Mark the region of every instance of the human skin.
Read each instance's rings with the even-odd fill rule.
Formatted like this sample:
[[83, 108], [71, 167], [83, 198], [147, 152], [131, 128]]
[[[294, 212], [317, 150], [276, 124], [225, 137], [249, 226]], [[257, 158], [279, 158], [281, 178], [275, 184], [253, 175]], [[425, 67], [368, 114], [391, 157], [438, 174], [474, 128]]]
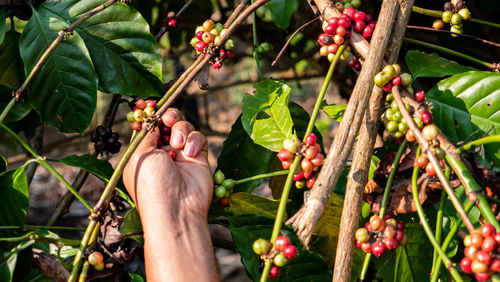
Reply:
[[[207, 142], [205, 136], [194, 129], [190, 123], [183, 121], [181, 112], [176, 109], [169, 109], [162, 117], [163, 123], [172, 128], [170, 146], [156, 149], [160, 137], [158, 128], [147, 134], [130, 159], [124, 170], [123, 178], [126, 188], [136, 205], [141, 218], [144, 234], [144, 251], [147, 281], [218, 281], [219, 277], [207, 222], [207, 216], [213, 193], [213, 182], [211, 170], [207, 160]], [[166, 153], [166, 149], [174, 149], [177, 154], [175, 161]]]

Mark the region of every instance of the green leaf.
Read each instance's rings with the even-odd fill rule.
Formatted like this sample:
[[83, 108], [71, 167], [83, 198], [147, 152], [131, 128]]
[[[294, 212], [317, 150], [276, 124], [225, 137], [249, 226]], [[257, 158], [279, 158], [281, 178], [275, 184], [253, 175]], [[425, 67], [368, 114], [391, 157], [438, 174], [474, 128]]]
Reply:
[[30, 240], [21, 243], [10, 251], [9, 254], [6, 259], [1, 262], [0, 267], [0, 281], [12, 281], [13, 276], [17, 261], [18, 255], [21, 252], [35, 243], [35, 240]]
[[136, 208], [131, 208], [126, 214], [123, 220], [123, 222], [119, 230], [124, 236], [139, 235], [143, 233], [142, 225], [141, 222], [140, 217], [138, 213]]
[[5, 12], [4, 8], [0, 8], [0, 45], [3, 41], [6, 33], [5, 16]]
[[[23, 167], [6, 171], [5, 171], [0, 174], [0, 219], [0, 225], [7, 226], [19, 226], [24, 225], [27, 212], [29, 199], [27, 179]], [[8, 236], [14, 233], [12, 231], [0, 230], [0, 237]]]
[[[55, 50], [29, 86], [29, 101], [46, 124], [64, 132], [75, 132], [82, 133], [87, 127], [91, 120], [96, 107], [97, 85], [97, 77], [88, 52], [78, 32], [74, 32], [67, 40], [63, 40]], [[55, 18], [51, 18], [42, 15], [33, 10], [33, 15], [24, 29], [20, 44], [22, 58], [25, 66], [26, 72], [30, 72], [46, 49], [58, 35], [58, 31], [65, 28], [67, 24]]]
[[[232, 126], [231, 130], [223, 145], [222, 151], [217, 160], [218, 165], [217, 170], [221, 170], [225, 175], [226, 178], [237, 180], [269, 172], [268, 171], [269, 165], [271, 160], [272, 152], [261, 146], [254, 143], [247, 133], [243, 128], [240, 116]], [[263, 179], [237, 184], [232, 191], [250, 193], [265, 180]]]
[[459, 74], [465, 72], [470, 71], [475, 69], [473, 68], [461, 65], [453, 61], [448, 60], [440, 57], [435, 53], [429, 54], [415, 50], [411, 50], [406, 53], [405, 60], [408, 67], [414, 79], [421, 77], [441, 77]]
[[[87, 171], [91, 173], [100, 179], [105, 183], [109, 182], [109, 180], [113, 174], [114, 170], [110, 163], [106, 160], [102, 159], [98, 159], [98, 158], [92, 155], [86, 154], [81, 155], [71, 155], [64, 158], [57, 160], [64, 164], [82, 169]], [[118, 187], [123, 187], [123, 183], [119, 183]]]
[[[261, 275], [259, 269], [261, 263], [259, 256], [254, 253], [252, 249], [252, 245], [255, 240], [261, 238], [270, 238], [274, 221], [273, 219], [262, 217], [255, 215], [242, 215], [229, 218], [230, 224], [229, 228], [232, 234], [236, 250], [240, 253], [242, 261], [248, 273], [254, 281], [259, 281]], [[300, 242], [294, 233], [285, 227], [281, 232], [290, 238], [292, 242], [299, 250], [299, 256], [291, 261], [285, 266], [281, 268], [280, 277], [274, 281], [331, 281], [332, 274], [323, 258], [318, 254], [314, 252], [306, 250], [300, 247]]]
[[345, 111], [347, 105], [345, 104], [340, 104], [336, 105], [334, 104], [328, 105], [324, 100], [323, 102], [320, 109], [333, 119], [339, 122], [341, 121]]
[[[116, 3], [85, 21], [75, 30], [83, 39], [88, 49], [99, 78], [99, 89], [108, 93], [117, 93], [127, 95], [146, 96], [159, 96], [163, 91], [161, 60], [159, 46], [150, 33], [148, 24], [136, 10], [122, 3]], [[67, 1], [57, 1], [45, 2], [39, 6], [39, 13], [47, 17], [55, 17], [69, 24], [74, 22], [84, 14], [101, 4], [106, 0], [69, 0]]]
[[19, 87], [22, 83], [24, 79], [24, 71], [23, 62], [20, 55], [19, 50], [19, 43], [21, 35], [15, 31], [11, 30], [5, 35], [5, 39], [0, 45], [0, 83], [14, 89]]
[[294, 135], [292, 131], [293, 122], [287, 106], [291, 90], [289, 86], [281, 82], [269, 80], [265, 80], [254, 84], [256, 90], [254, 95], [245, 95], [242, 104], [242, 124], [246, 131], [256, 143], [263, 146], [272, 151], [279, 151], [283, 146], [284, 139], [292, 138]]
[[143, 282], [146, 280], [143, 277], [138, 274], [136, 274], [128, 272], [129, 277], [131, 282]]
[[[432, 113], [436, 124], [441, 130], [452, 142], [456, 143], [464, 141], [469, 141], [473, 138], [478, 138], [482, 136], [487, 132], [491, 135], [500, 134], [500, 74], [491, 72], [471, 71], [442, 80], [426, 94], [428, 101], [432, 103], [433, 107]], [[493, 163], [496, 168], [500, 170], [500, 144], [496, 143], [492, 144], [484, 145], [485, 158], [489, 161]]]
[[238, 192], [230, 194], [229, 200], [231, 211], [234, 215], [250, 214], [254, 214], [270, 218], [275, 218], [276, 216], [280, 200], [274, 200], [264, 197], [250, 194], [242, 192]]
[[274, 23], [280, 28], [285, 29], [289, 26], [291, 15], [297, 10], [298, 6], [298, 0], [271, 0], [266, 6], [270, 9], [271, 13], [271, 18]]
[[[28, 102], [22, 101], [24, 102], [16, 102], [14, 106], [5, 119], [5, 123], [9, 123], [21, 120], [29, 114], [32, 109]], [[14, 89], [8, 87], [0, 84], [0, 109], [3, 110], [11, 100], [13, 98], [12, 94]]]

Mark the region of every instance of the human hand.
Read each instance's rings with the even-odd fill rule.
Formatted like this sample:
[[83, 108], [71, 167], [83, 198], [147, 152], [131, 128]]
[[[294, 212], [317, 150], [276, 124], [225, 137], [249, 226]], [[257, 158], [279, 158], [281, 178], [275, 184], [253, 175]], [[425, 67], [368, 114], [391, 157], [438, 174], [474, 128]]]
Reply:
[[[182, 120], [182, 114], [178, 109], [170, 108], [162, 117], [162, 121], [166, 126], [171, 127], [171, 145], [157, 149], [160, 138], [159, 128], [155, 128], [153, 132], [148, 133], [133, 154], [124, 170], [123, 177], [125, 186], [137, 206], [139, 213], [143, 213], [145, 207], [151, 210], [153, 205], [174, 218], [178, 217], [180, 213], [187, 213], [206, 218], [212, 197], [213, 191], [213, 182], [210, 167], [207, 160], [207, 142], [204, 135], [194, 129], [193, 125], [188, 122]], [[165, 150], [173, 149], [177, 155], [173, 161]]]

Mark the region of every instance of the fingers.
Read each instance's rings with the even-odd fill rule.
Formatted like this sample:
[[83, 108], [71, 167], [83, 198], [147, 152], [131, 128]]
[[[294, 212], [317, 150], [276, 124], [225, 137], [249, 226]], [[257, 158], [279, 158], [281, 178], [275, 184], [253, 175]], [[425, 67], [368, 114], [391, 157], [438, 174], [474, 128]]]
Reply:
[[179, 121], [174, 124], [173, 123], [171, 134], [170, 145], [175, 149], [176, 149], [180, 150], [184, 148], [186, 144], [188, 135], [193, 131], [194, 131], [194, 128], [192, 124], [188, 122], [184, 121]]
[[184, 147], [184, 154], [189, 157], [194, 157], [198, 155], [206, 146], [207, 148], [207, 142], [206, 138], [203, 134], [198, 131], [192, 131], [187, 137], [186, 145]]
[[163, 114], [162, 119], [163, 123], [167, 126], [169, 127], [173, 127], [173, 126], [176, 122], [184, 120], [183, 119], [182, 114], [178, 109], [174, 108], [170, 108]]

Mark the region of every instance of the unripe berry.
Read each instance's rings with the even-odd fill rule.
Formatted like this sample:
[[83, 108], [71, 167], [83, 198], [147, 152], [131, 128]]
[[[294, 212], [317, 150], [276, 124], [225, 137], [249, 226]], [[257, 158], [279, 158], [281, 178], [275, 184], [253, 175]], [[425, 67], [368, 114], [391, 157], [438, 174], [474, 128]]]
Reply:
[[425, 140], [429, 142], [437, 138], [437, 137], [439, 133], [439, 129], [433, 124], [428, 124], [430, 125], [426, 125], [422, 130], [422, 134]]
[[412, 82], [412, 78], [411, 74], [407, 73], [404, 73], [400, 75], [401, 79], [401, 84], [406, 87], [409, 86]]
[[235, 181], [232, 179], [225, 179], [222, 184], [222, 186], [224, 186], [227, 190], [231, 190], [233, 189], [235, 185]]
[[215, 183], [220, 185], [221, 184], [222, 184], [225, 179], [225, 175], [224, 174], [221, 170], [219, 170], [215, 172], [214, 177], [214, 181]]
[[267, 253], [269, 249], [270, 245], [270, 243], [266, 240], [261, 238], [254, 241], [253, 246], [253, 251], [258, 255], [262, 255]]
[[104, 270], [105, 266], [105, 265], [102, 261], [101, 263], [94, 265], [94, 267], [97, 271], [101, 271]]
[[284, 148], [288, 150], [288, 151], [292, 153], [296, 153], [298, 150], [300, 146], [300, 142], [298, 139], [292, 138], [294, 139], [285, 139], [283, 145]]
[[368, 242], [368, 241], [370, 237], [368, 230], [365, 228], [360, 228], [356, 231], [355, 236], [356, 240], [362, 243]]
[[226, 188], [223, 186], [219, 186], [215, 189], [214, 193], [217, 199], [218, 198], [224, 198], [226, 196], [227, 192]]
[[89, 263], [94, 266], [98, 264], [103, 263], [103, 256], [100, 252], [96, 251], [95, 251], [91, 253], [88, 258]]

